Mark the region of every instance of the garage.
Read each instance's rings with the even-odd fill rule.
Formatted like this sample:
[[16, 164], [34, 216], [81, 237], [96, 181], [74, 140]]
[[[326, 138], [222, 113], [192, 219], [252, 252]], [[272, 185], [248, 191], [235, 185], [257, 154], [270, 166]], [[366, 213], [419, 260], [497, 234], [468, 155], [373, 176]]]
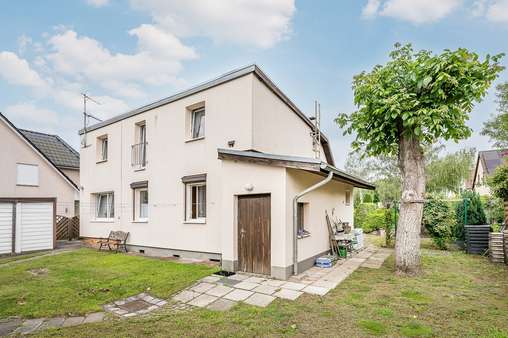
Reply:
[[56, 204], [54, 199], [16, 199], [14, 200], [0, 199], [0, 254], [20, 253], [33, 251], [53, 249], [55, 242], [55, 206]]

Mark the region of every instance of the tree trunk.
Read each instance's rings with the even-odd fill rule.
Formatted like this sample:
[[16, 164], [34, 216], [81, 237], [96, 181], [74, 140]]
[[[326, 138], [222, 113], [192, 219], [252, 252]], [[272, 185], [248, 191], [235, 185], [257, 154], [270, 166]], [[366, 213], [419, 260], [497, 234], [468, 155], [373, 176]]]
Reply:
[[423, 150], [417, 138], [405, 136], [403, 133], [400, 138], [399, 149], [399, 165], [401, 170], [402, 180], [402, 191], [400, 205], [400, 211], [396, 235], [396, 244], [395, 248], [396, 260], [396, 269], [398, 274], [408, 274], [412, 275], [418, 273], [420, 266], [420, 233], [422, 221], [425, 189], [424, 157]]

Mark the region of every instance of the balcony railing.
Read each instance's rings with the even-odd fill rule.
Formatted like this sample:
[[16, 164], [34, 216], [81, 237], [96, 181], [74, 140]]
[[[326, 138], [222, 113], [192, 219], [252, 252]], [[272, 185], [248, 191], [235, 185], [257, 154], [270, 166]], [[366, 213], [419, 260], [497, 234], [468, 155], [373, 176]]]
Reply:
[[140, 143], [132, 145], [131, 156], [131, 163], [133, 167], [142, 168], [146, 167], [147, 159], [146, 150], [147, 144], [145, 141], [144, 143]]

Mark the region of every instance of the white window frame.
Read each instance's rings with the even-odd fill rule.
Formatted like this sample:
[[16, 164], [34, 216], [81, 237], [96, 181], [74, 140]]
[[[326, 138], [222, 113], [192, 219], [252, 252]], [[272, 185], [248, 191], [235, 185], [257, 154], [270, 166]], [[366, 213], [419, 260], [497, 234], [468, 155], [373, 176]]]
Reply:
[[[202, 181], [198, 182], [190, 182], [185, 184], [186, 193], [185, 214], [185, 221], [189, 223], [206, 223], [206, 219], [207, 209], [206, 205], [207, 201], [207, 192], [206, 181]], [[199, 215], [199, 188], [197, 193], [196, 212], [197, 217], [193, 218], [192, 215], [192, 190], [195, 186], [196, 188], [200, 187], [204, 187], [205, 199], [204, 213], [204, 217]]]
[[34, 164], [18, 163], [16, 165], [16, 185], [21, 186], [27, 186], [38, 187], [39, 185], [40, 178], [38, 165]]
[[[104, 192], [100, 193], [94, 193], [95, 211], [95, 220], [104, 221], [110, 221], [114, 220], [114, 192]], [[99, 217], [100, 201], [101, 196], [105, 196], [106, 200], [106, 217]]]
[[148, 199], [146, 207], [146, 216], [144, 217], [141, 216], [142, 205], [141, 200], [141, 194], [142, 192], [146, 192], [148, 194], [148, 189], [147, 187], [143, 187], [141, 188], [134, 188], [134, 221], [137, 222], [148, 222], [149, 216], [149, 195], [148, 195]]
[[106, 162], [108, 160], [109, 146], [109, 140], [107, 135], [104, 135], [97, 138], [97, 161], [98, 163], [102, 162]]
[[[193, 139], [200, 139], [205, 137], [206, 131], [206, 112], [205, 107], [200, 107], [202, 108], [198, 108], [191, 111], [191, 123], [190, 138]], [[195, 125], [196, 121], [195, 116], [199, 113], [203, 113], [202, 124], [200, 125], [201, 135], [198, 133], [195, 137]]]

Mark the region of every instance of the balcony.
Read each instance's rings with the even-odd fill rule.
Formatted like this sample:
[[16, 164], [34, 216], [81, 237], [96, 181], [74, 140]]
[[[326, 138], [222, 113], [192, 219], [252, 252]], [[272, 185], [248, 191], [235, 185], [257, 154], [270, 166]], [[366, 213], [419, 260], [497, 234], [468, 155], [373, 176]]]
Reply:
[[131, 165], [136, 169], [140, 169], [145, 168], [147, 162], [147, 158], [146, 151], [147, 144], [145, 141], [144, 143], [140, 143], [132, 145], [131, 154]]

